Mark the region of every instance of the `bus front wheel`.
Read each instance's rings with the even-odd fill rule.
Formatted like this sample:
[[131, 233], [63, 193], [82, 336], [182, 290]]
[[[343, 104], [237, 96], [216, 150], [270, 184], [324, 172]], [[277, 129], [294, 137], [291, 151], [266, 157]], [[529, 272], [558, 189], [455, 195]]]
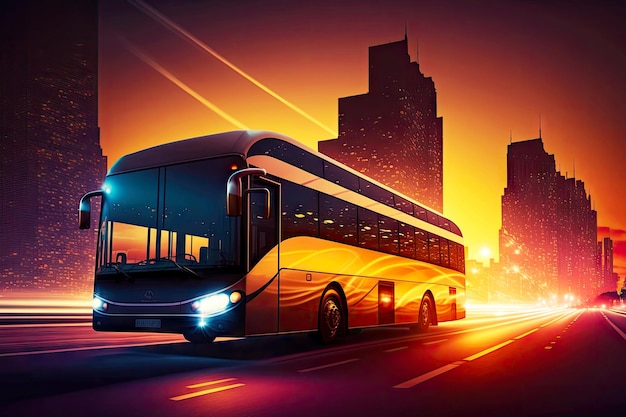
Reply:
[[345, 321], [344, 311], [339, 294], [333, 289], [329, 289], [324, 294], [320, 306], [319, 315], [318, 334], [321, 341], [325, 344], [333, 342], [342, 330], [342, 326], [345, 326], [344, 319]]

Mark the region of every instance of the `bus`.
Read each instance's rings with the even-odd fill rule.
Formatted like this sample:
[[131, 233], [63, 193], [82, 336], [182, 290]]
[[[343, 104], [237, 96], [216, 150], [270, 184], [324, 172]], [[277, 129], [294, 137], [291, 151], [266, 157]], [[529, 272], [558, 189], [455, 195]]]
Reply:
[[275, 132], [246, 130], [220, 133], [168, 143], [123, 156], [109, 169], [101, 189], [84, 194], [79, 203], [79, 228], [90, 229], [92, 199], [100, 202], [93, 302], [93, 328], [97, 331], [125, 331], [179, 333], [192, 343], [212, 342], [215, 338], [308, 332], [327, 344], [351, 330], [380, 326], [403, 326], [422, 333], [441, 322], [465, 318], [465, 265], [462, 232], [453, 222], [429, 208], [284, 135]]

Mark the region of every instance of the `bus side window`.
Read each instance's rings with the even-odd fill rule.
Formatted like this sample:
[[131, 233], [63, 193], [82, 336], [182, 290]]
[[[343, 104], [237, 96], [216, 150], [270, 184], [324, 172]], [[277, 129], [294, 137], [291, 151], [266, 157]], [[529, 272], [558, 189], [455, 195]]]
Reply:
[[429, 261], [429, 249], [427, 232], [421, 229], [417, 228], [415, 230], [416, 254], [416, 259], [422, 261]]
[[285, 180], [281, 182], [282, 190], [282, 240], [297, 236], [309, 236], [318, 237], [319, 232], [318, 227], [318, 192]]
[[261, 187], [270, 189], [270, 214], [269, 218], [265, 218], [266, 204], [268, 203], [266, 194], [256, 192], [248, 194], [250, 205], [250, 265], [252, 266], [257, 262], [268, 252], [277, 245], [278, 241], [277, 206], [276, 191], [274, 187], [264, 183], [254, 181], [253, 187]]

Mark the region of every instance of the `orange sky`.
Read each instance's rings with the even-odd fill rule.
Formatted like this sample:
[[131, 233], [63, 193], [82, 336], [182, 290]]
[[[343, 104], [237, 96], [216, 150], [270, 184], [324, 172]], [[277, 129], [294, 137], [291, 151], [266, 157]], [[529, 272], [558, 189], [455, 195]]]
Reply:
[[[422, 73], [433, 78], [438, 94], [438, 115], [444, 118], [444, 212], [462, 228], [471, 258], [479, 258], [483, 245], [491, 249], [497, 259], [498, 231], [501, 225], [500, 201], [506, 182], [506, 150], [511, 136], [514, 141], [538, 138], [540, 122], [545, 150], [555, 156], [559, 170], [584, 181], [598, 215], [598, 225], [611, 228], [617, 255], [616, 270], [623, 277], [626, 273], [626, 218], [623, 211], [626, 186], [623, 163], [626, 159], [626, 49], [625, 8], [616, 1], [488, 1], [484, 0], [388, 1], [217, 1], [213, 2], [160, 0], [109, 0], [101, 3], [100, 108], [101, 145], [111, 164], [123, 154], [169, 141], [239, 128], [223, 116], [229, 115], [248, 128], [280, 131], [317, 150], [317, 141], [333, 137], [328, 131], [283, 104], [204, 51], [162, 25], [139, 9], [146, 3], [179, 25], [233, 64], [335, 132], [337, 128], [337, 98], [367, 93], [368, 47], [402, 39], [407, 24], [411, 59], [419, 62]], [[178, 85], [137, 57], [138, 50], [178, 80]], [[180, 88], [182, 83], [204, 100], [204, 104]]]

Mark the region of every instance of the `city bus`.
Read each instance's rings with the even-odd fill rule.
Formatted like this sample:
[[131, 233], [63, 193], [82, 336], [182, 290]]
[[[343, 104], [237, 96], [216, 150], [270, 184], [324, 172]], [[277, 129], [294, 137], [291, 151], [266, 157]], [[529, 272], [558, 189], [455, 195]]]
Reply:
[[79, 203], [79, 228], [89, 229], [92, 200], [100, 201], [93, 306], [93, 328], [97, 331], [125, 331], [179, 333], [192, 343], [212, 342], [216, 338], [307, 332], [327, 344], [351, 330], [380, 326], [403, 326], [422, 333], [441, 322], [465, 318], [465, 265], [462, 233], [454, 223], [437, 212], [284, 135], [272, 131], [243, 131], [228, 132], [171, 142], [123, 156], [109, 169], [101, 189], [84, 194]]

